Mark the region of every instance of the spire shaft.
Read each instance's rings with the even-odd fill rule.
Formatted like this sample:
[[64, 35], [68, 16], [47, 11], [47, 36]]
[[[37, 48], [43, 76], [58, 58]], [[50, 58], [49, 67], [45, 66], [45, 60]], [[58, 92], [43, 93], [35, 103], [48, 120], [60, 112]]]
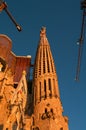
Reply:
[[35, 98], [35, 104], [39, 103], [40, 101], [41, 103], [41, 100], [49, 98], [56, 97], [56, 98], [59, 97], [59, 91], [57, 78], [56, 71], [53, 58], [52, 55], [49, 43], [46, 36], [46, 29], [44, 28], [42, 28], [40, 32], [40, 39], [39, 44], [36, 55], [35, 62], [34, 77], [34, 91], [37, 91], [33, 93], [36, 93]]

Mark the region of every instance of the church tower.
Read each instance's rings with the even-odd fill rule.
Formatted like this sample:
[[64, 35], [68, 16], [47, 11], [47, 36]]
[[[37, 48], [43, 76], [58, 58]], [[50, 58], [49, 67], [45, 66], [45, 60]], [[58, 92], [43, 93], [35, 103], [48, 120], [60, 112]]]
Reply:
[[59, 88], [58, 84], [58, 80], [55, 67], [54, 62], [51, 51], [49, 43], [46, 36], [46, 29], [47, 28], [43, 27], [40, 32], [40, 37], [39, 44], [37, 50], [35, 61], [33, 84], [33, 90], [34, 104], [33, 121], [33, 130], [68, 130], [68, 118], [61, 113], [63, 113], [63, 109], [60, 98]]
[[53, 59], [50, 47], [48, 40], [46, 36], [46, 28], [42, 26], [40, 33], [40, 38], [38, 46], [35, 60], [34, 67], [33, 79], [29, 79], [30, 72], [30, 68], [34, 66], [31, 63], [31, 56], [17, 56], [11, 51], [12, 43], [12, 42], [7, 36], [0, 34], [0, 115], [1, 113], [0, 122], [0, 130], [21, 130], [19, 129], [26, 130], [69, 130], [68, 125], [68, 117], [63, 115], [63, 109], [60, 97], [58, 82], [58, 80], [54, 63], [54, 59]]

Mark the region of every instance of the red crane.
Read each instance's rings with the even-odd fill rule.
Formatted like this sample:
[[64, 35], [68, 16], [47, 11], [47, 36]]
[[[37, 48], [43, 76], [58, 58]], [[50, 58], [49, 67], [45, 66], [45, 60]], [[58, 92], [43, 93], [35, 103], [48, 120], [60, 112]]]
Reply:
[[80, 37], [78, 41], [79, 48], [78, 53], [78, 61], [77, 65], [76, 76], [75, 81], [76, 79], [78, 82], [80, 74], [81, 61], [82, 57], [83, 45], [84, 41], [85, 27], [85, 23], [86, 9], [86, 0], [83, 0], [81, 3], [81, 8], [83, 11], [82, 21], [81, 30]]
[[18, 24], [17, 23], [9, 11], [7, 7], [6, 1], [5, 3], [3, 0], [0, 0], [0, 12], [4, 10], [10, 18], [16, 27], [18, 31], [21, 31], [22, 30], [20, 25]]

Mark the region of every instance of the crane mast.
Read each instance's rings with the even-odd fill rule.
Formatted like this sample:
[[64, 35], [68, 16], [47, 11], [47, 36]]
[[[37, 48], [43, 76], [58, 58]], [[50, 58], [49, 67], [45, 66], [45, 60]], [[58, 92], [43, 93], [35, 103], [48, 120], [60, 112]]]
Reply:
[[79, 48], [78, 53], [78, 60], [77, 67], [75, 81], [76, 79], [78, 82], [80, 74], [81, 61], [82, 57], [83, 45], [84, 41], [85, 27], [85, 23], [86, 9], [86, 0], [85, 0], [81, 2], [81, 9], [83, 10], [82, 19], [81, 31], [79, 40], [78, 41]]
[[2, 12], [4, 10], [7, 14], [16, 27], [18, 31], [21, 31], [22, 30], [20, 25], [18, 24], [17, 23], [9, 11], [7, 7], [7, 6], [6, 2], [3, 2], [3, 0], [0, 0], [0, 12]]

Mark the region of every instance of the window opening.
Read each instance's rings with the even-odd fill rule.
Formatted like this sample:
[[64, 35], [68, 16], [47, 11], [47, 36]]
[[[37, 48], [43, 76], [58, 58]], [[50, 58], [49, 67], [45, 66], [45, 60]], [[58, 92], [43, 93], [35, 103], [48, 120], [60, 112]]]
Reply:
[[47, 108], [45, 108], [45, 113], [47, 113]]
[[51, 87], [51, 79], [48, 79], [49, 89], [49, 96], [51, 97], [52, 96]]
[[45, 50], [44, 52], [45, 49], [43, 47], [43, 73], [45, 73]]
[[34, 117], [31, 119], [33, 119], [32, 123], [33, 127], [35, 125], [34, 121]]
[[41, 75], [41, 51], [40, 49], [40, 53], [39, 62], [39, 75]]
[[49, 73], [50, 71], [49, 62], [48, 51], [47, 53], [47, 49], [46, 47], [46, 51], [47, 63], [47, 67]]
[[56, 97], [55, 85], [55, 79], [53, 79], [53, 83], [54, 93]]
[[52, 72], [54, 72], [53, 65], [53, 61], [51, 52], [49, 50], [50, 59]]
[[51, 111], [53, 114], [53, 109], [51, 107]]
[[41, 100], [41, 82], [39, 82], [39, 86], [40, 92], [40, 102]]
[[44, 80], [44, 85], [45, 97], [46, 99], [46, 80]]
[[29, 80], [28, 83], [28, 90], [29, 94], [32, 94], [32, 80]]
[[14, 88], [17, 88], [18, 84], [19, 83], [14, 83]]

